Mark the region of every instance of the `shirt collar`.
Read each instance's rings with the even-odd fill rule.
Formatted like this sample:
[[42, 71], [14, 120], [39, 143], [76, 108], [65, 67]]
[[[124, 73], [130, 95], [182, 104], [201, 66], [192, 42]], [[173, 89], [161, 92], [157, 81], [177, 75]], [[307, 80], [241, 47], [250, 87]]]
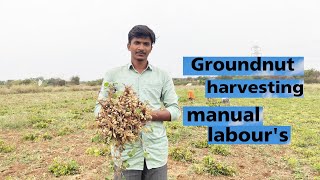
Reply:
[[[148, 70], [152, 71], [153, 69], [152, 65], [150, 63], [149, 65], [149, 61], [147, 67], [144, 71]], [[127, 67], [130, 71], [130, 69], [134, 69], [134, 65], [133, 67], [132, 63], [128, 63]]]

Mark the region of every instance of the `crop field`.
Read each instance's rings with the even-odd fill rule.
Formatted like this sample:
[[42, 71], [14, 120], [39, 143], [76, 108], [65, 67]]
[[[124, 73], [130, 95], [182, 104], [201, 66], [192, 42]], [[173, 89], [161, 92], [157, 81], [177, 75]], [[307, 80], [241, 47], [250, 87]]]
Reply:
[[[26, 87], [19, 90], [15, 89], [12, 94], [10, 90], [0, 87], [0, 179], [108, 179], [112, 178], [112, 165], [110, 159], [110, 147], [101, 142], [101, 137], [96, 133], [97, 129], [93, 112], [99, 88], [76, 88], [72, 87], [60, 89], [47, 89]], [[207, 145], [207, 127], [186, 127], [182, 125], [182, 117], [177, 121], [165, 123], [169, 140], [169, 156], [168, 169], [169, 179], [320, 179], [320, 84], [305, 84], [304, 91], [304, 98], [278, 99], [230, 99], [230, 106], [263, 106], [264, 125], [290, 125], [292, 128], [291, 145]], [[219, 106], [221, 99], [205, 99], [203, 86], [177, 86], [176, 89], [179, 96], [179, 106]], [[187, 91], [191, 89], [195, 91], [195, 101], [188, 101]]]

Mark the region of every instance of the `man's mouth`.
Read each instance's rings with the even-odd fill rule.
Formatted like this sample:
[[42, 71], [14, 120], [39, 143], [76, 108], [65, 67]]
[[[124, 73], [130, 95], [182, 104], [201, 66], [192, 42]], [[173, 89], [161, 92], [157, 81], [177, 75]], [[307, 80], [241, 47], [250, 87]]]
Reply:
[[139, 55], [137, 56], [144, 56], [145, 54], [146, 53], [139, 52], [135, 54]]

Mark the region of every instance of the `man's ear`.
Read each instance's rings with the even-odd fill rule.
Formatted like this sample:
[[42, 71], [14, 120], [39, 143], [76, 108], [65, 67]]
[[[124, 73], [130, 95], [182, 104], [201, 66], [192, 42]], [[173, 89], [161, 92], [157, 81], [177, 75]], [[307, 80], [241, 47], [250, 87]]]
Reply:
[[130, 43], [127, 43], [127, 48], [129, 51], [130, 45]]

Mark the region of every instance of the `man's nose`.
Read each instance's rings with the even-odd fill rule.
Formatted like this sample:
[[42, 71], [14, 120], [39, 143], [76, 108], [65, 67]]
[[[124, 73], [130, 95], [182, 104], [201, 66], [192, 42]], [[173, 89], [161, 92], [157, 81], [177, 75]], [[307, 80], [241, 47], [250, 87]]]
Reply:
[[145, 48], [145, 47], [142, 43], [138, 45], [138, 50], [144, 50]]

